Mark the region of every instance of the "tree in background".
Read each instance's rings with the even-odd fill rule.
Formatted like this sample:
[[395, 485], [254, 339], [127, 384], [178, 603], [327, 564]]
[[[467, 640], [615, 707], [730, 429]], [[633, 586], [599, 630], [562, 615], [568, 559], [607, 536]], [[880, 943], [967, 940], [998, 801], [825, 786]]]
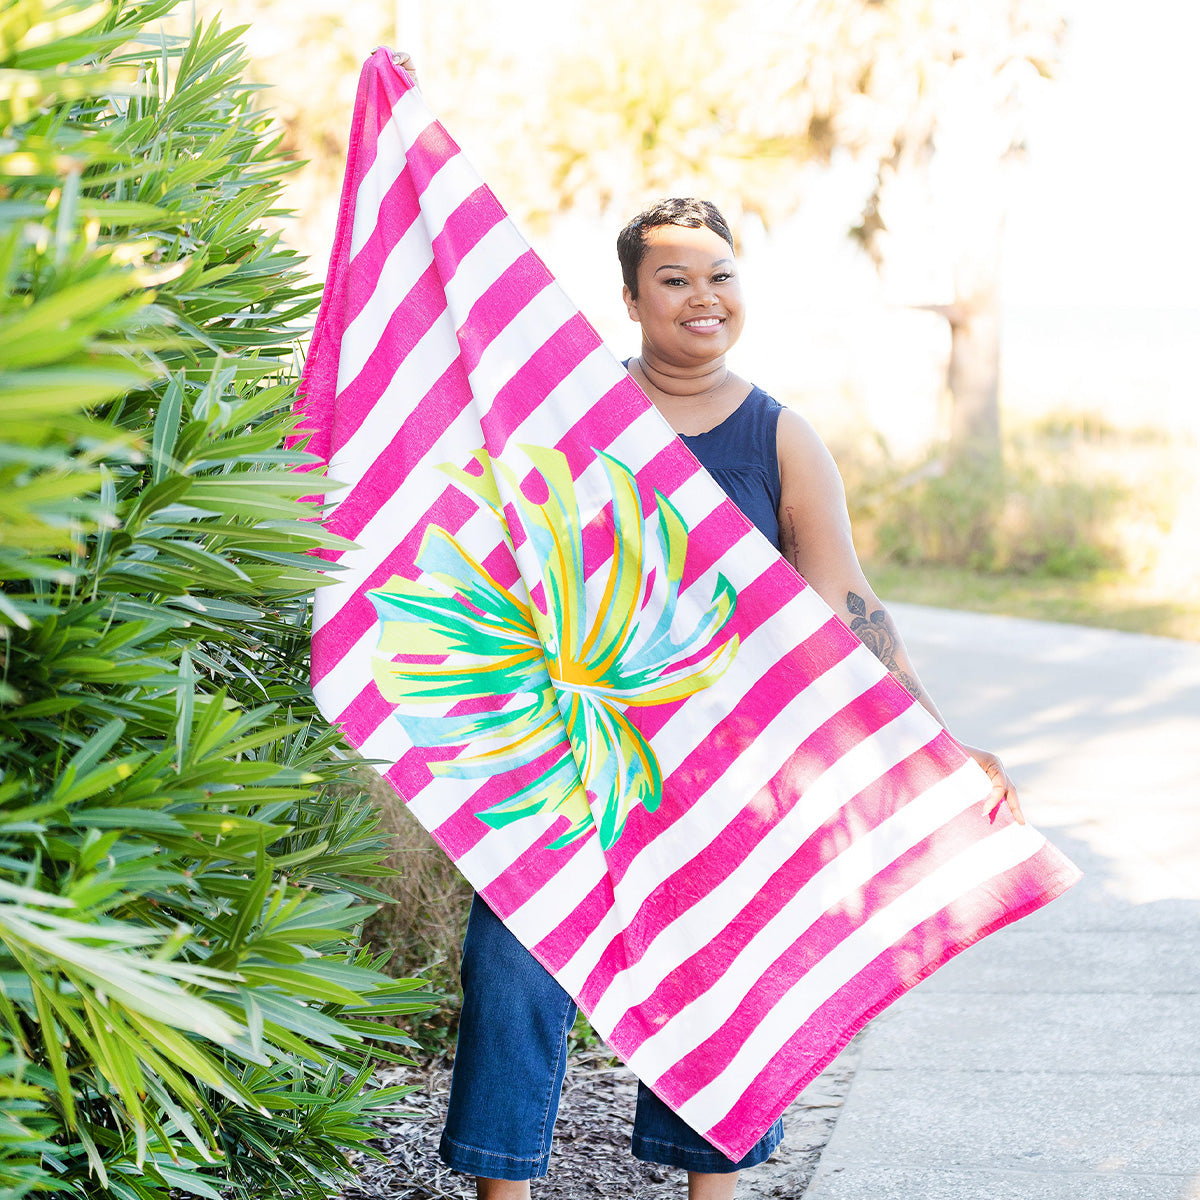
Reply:
[[1056, 68], [1065, 25], [1055, 4], [1046, 0], [983, 0], [967, 6], [943, 0], [930, 3], [903, 0], [874, 6], [877, 25], [870, 39], [869, 78], [879, 81], [877, 100], [898, 117], [884, 142], [874, 140], [875, 182], [860, 223], [853, 231], [885, 277], [902, 257], [915, 267], [897, 287], [910, 299], [922, 291], [942, 294], [920, 306], [945, 316], [952, 335], [946, 381], [952, 402], [949, 436], [950, 468], [995, 479], [1000, 465], [1000, 281], [1004, 227], [1012, 167], [1024, 152], [1024, 117], [1031, 97]]
[[[353, 28], [316, 0], [224, 0], [258, 29], [260, 76], [275, 83], [290, 145], [315, 162], [309, 169], [331, 196], [342, 161], [350, 95], [362, 60], [377, 41], [424, 49], [423, 87], [517, 220], [543, 227], [570, 210], [616, 226], [650, 199], [667, 193], [708, 195], [737, 219], [750, 213], [771, 225], [795, 212], [805, 194], [806, 172], [850, 156], [866, 167], [862, 218], [853, 231], [901, 302], [936, 310], [950, 322], [951, 350], [947, 376], [952, 459], [993, 477], [999, 464], [999, 261], [1009, 168], [1022, 152], [1021, 119], [1030, 95], [1055, 68], [1064, 24], [1053, 0], [760, 0], [732, 4], [698, 0], [686, 10], [629, 0], [590, 6], [565, 0], [557, 7], [553, 30], [503, 37], [513, 11], [455, 0], [383, 0], [358, 6]], [[345, 110], [335, 113], [328, 96], [340, 96]]]
[[1007, 169], [1022, 150], [1021, 118], [1030, 90], [1053, 69], [1064, 24], [1049, 0], [803, 0], [770, 0], [737, 6], [702, 2], [681, 22], [677, 10], [627, 1], [588, 11], [578, 50], [560, 62], [542, 104], [529, 105], [545, 170], [508, 181], [532, 214], [581, 207], [618, 221], [657, 195], [703, 193], [735, 214], [754, 213], [769, 224], [793, 213], [802, 198], [805, 166], [824, 166], [841, 151], [872, 165], [874, 183], [853, 233], [886, 275], [899, 258], [924, 261], [899, 287], [911, 304], [930, 288], [945, 295], [923, 305], [947, 317], [952, 332], [947, 382], [951, 398], [950, 450], [953, 462], [994, 476], [1000, 460], [998, 289]]
[[395, 1102], [395, 1091], [370, 1087], [372, 1060], [403, 1037], [379, 1018], [428, 1006], [411, 981], [390, 981], [356, 939], [373, 889], [350, 879], [378, 874], [384, 846], [331, 730], [319, 719], [307, 685], [307, 597], [318, 580], [311, 551], [333, 545], [300, 497], [312, 487], [292, 471], [307, 456], [283, 445], [293, 428], [294, 342], [316, 300], [296, 255], [259, 226], [279, 212], [280, 177], [290, 169], [251, 100], [237, 35], [210, 24], [173, 38], [155, 26], [175, 0], [11, 0], [0, 15], [0, 582], [0, 1194], [160, 1200], [176, 1195], [262, 1200], [333, 1195], [348, 1173], [346, 1150], [371, 1137], [370, 1114]]

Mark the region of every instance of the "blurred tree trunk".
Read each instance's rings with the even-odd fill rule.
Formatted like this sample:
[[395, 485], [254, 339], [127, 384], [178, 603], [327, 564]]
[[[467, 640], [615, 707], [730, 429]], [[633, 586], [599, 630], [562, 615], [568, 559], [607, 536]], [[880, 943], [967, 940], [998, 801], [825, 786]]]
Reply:
[[951, 328], [951, 347], [947, 373], [947, 384], [951, 399], [949, 427], [951, 468], [963, 467], [995, 478], [1002, 467], [1002, 452], [999, 399], [1001, 326], [1000, 275], [1004, 216], [993, 211], [992, 216], [977, 223], [969, 245], [961, 253], [954, 270], [955, 296], [953, 303], [941, 310]]
[[967, 306], [951, 319], [951, 351], [947, 377], [952, 399], [950, 426], [950, 452], [954, 465], [965, 464], [991, 472], [1001, 465], [1001, 456], [998, 390], [999, 368], [999, 317], [993, 303], [983, 307]]

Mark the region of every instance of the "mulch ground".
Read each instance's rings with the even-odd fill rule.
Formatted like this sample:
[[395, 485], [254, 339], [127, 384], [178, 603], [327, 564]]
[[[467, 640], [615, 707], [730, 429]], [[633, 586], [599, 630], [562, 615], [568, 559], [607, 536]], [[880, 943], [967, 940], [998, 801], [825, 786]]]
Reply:
[[[628, 1151], [637, 1089], [634, 1075], [601, 1052], [581, 1051], [572, 1057], [563, 1091], [549, 1176], [532, 1184], [535, 1200], [591, 1200], [597, 1198], [628, 1200], [664, 1200], [686, 1194], [686, 1175], [680, 1170], [638, 1162]], [[439, 1060], [414, 1068], [396, 1068], [381, 1073], [382, 1082], [418, 1085], [404, 1101], [406, 1112], [384, 1119], [382, 1136], [371, 1144], [385, 1155], [384, 1162], [359, 1154], [354, 1161], [358, 1181], [342, 1193], [342, 1200], [475, 1200], [474, 1180], [447, 1169], [437, 1154], [450, 1078], [449, 1063]], [[785, 1141], [767, 1163], [744, 1172], [739, 1183], [739, 1200], [795, 1200], [802, 1197], [833, 1128], [852, 1077], [856, 1054], [853, 1044], [803, 1092], [785, 1115]]]

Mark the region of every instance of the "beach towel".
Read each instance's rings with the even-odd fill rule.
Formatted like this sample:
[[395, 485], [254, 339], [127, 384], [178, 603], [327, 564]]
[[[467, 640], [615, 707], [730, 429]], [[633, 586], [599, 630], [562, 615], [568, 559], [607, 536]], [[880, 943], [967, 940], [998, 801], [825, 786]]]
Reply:
[[601, 1037], [688, 1125], [737, 1160], [868, 1019], [973, 941], [1044, 904], [1074, 882], [1078, 871], [1035, 831], [986, 806], [988, 778], [723, 495], [568, 299], [385, 49], [376, 51], [361, 75], [331, 267], [301, 388], [305, 444], [329, 466], [327, 527], [358, 547], [328, 555], [334, 581], [316, 594], [311, 673], [320, 709], [376, 767], [488, 904], [580, 1005]]

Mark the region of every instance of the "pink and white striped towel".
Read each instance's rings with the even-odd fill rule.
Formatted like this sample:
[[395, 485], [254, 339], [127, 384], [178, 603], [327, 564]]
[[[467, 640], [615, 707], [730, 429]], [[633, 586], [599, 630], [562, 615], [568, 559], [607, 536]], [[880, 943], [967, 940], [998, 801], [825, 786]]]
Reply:
[[357, 544], [316, 599], [311, 670], [320, 707], [370, 759], [501, 918], [586, 1011], [601, 1037], [687, 1122], [730, 1157], [739, 1158], [866, 1020], [974, 940], [1046, 903], [1073, 883], [1079, 872], [1035, 831], [985, 809], [988, 780], [722, 494], [559, 288], [385, 50], [376, 51], [362, 75], [333, 258], [302, 389], [308, 444], [345, 488], [330, 492], [329, 528]]

